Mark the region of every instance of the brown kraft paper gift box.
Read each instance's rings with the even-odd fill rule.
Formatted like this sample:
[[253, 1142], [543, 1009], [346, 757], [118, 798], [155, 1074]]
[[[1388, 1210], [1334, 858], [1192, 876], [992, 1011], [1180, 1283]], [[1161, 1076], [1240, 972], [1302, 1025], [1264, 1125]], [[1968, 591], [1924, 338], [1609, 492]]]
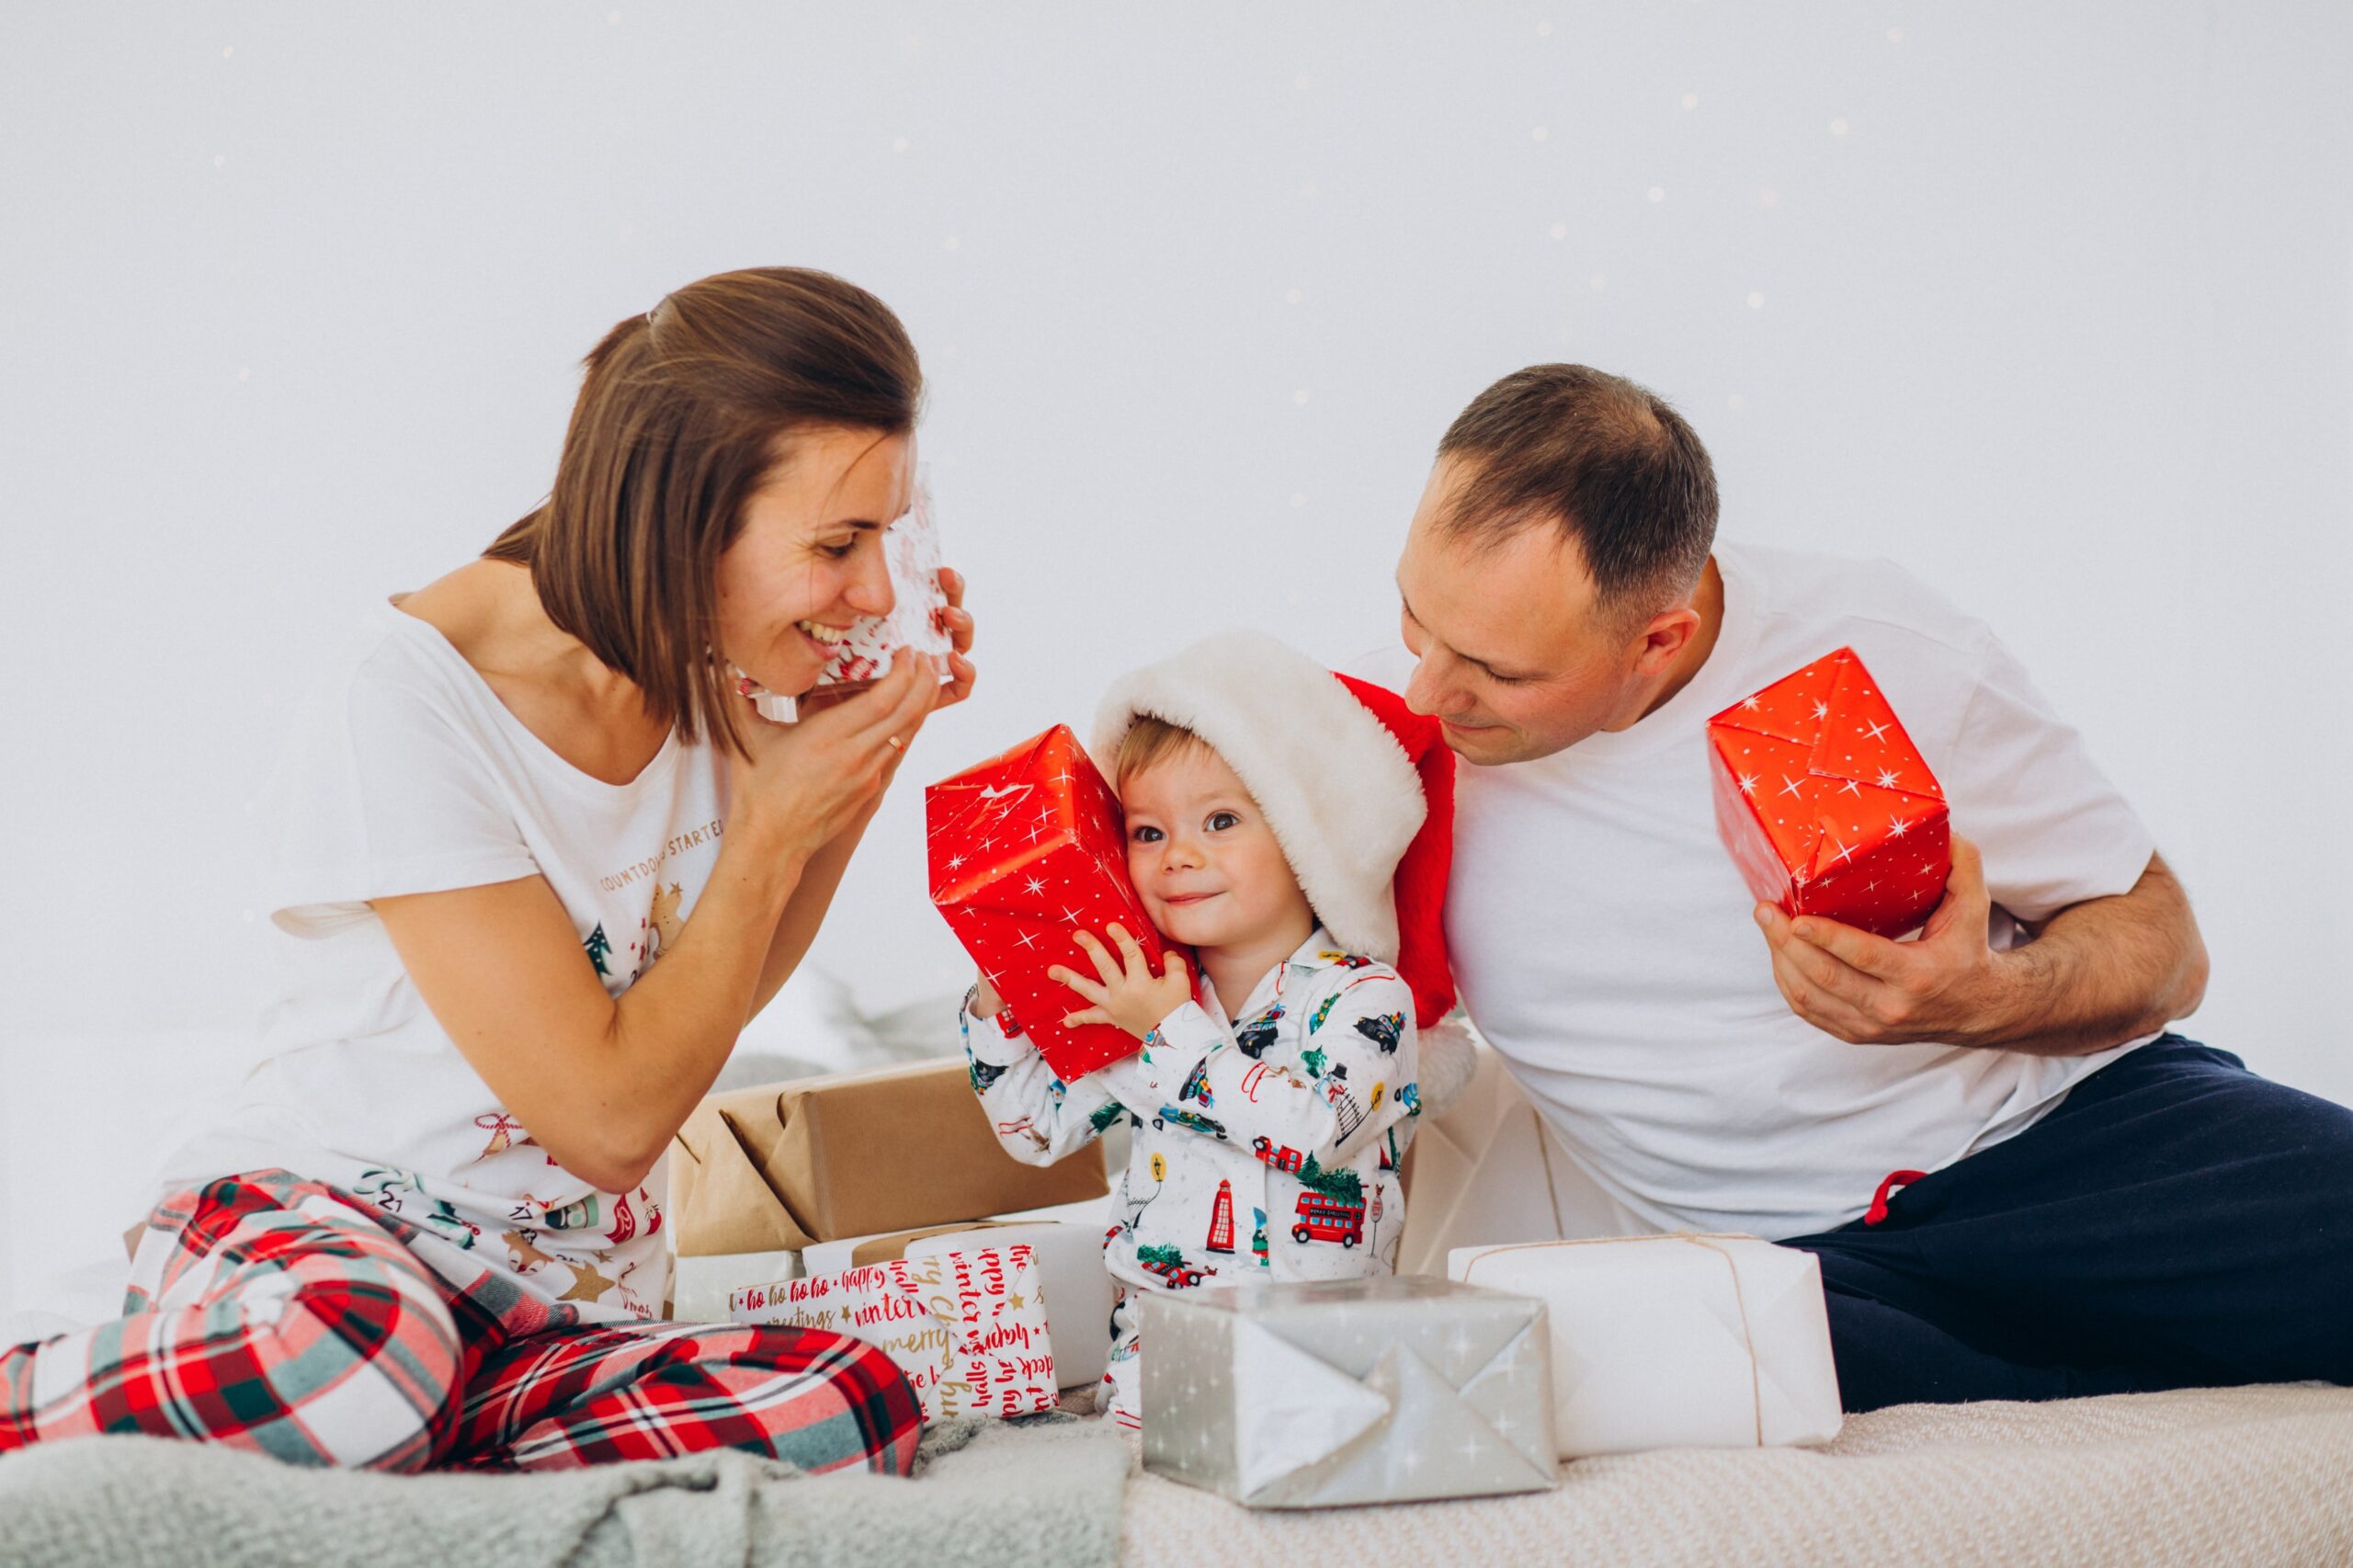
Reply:
[[674, 1140], [670, 1190], [678, 1254], [688, 1256], [801, 1249], [812, 1244], [948, 1224], [1099, 1198], [1108, 1190], [1100, 1146], [1092, 1143], [1054, 1165], [1038, 1168], [1017, 1162], [997, 1144], [959, 1057], [876, 1072], [794, 1081], [712, 1096], [702, 1102]]

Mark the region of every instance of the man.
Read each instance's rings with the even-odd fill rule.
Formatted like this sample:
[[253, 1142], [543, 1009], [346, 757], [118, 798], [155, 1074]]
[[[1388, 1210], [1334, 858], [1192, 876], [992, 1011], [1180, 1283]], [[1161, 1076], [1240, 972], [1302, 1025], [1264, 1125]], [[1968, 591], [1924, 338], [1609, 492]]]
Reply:
[[[2141, 823], [1993, 634], [1891, 565], [1715, 542], [1716, 483], [1699, 438], [1668, 405], [1625, 380], [1556, 364], [1509, 375], [1475, 400], [1447, 432], [1397, 569], [1405, 660], [1368, 663], [1443, 725], [1462, 762], [1448, 936], [1466, 1006], [1569, 1153], [1634, 1227], [1752, 1232], [1819, 1255], [1847, 1407], [2318, 1378], [2353, 1383], [2353, 1112], [2247, 1073], [2236, 1058], [2162, 1031], [2200, 1004], [2208, 961], [2186, 898]], [[1952, 877], [1923, 935], [1901, 943], [1752, 902], [1714, 827], [1703, 734], [1708, 717], [1840, 645], [1854, 647], [1946, 788], [1954, 832]]]

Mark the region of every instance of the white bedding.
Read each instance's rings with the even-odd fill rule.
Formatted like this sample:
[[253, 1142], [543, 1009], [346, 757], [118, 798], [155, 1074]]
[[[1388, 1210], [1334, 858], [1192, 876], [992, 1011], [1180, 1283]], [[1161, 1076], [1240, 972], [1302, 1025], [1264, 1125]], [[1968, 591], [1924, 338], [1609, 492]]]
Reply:
[[1320, 1568], [1372, 1562], [1487, 1564], [1589, 1563], [1615, 1568], [1804, 1568], [1932, 1563], [2002, 1568], [2030, 1562], [2081, 1568], [2353, 1562], [2353, 1390], [2286, 1385], [2112, 1396], [2031, 1404], [1907, 1405], [1850, 1418], [1839, 1438], [1823, 1449], [1670, 1450], [1586, 1460], [1566, 1465], [1556, 1490], [1486, 1500], [1258, 1514], [1154, 1474], [1131, 1478], [1123, 1511], [1124, 1562], [1140, 1565], [1181, 1561], [1194, 1568]]

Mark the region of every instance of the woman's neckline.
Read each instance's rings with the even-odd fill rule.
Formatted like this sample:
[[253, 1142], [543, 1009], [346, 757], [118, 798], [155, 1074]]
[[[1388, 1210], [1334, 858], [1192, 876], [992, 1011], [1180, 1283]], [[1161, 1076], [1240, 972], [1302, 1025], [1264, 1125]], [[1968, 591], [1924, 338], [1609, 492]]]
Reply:
[[485, 677], [436, 624], [402, 608], [400, 601], [410, 596], [403, 594], [381, 600], [381, 610], [437, 658], [449, 664], [492, 712], [495, 721], [561, 777], [585, 790], [616, 795], [631, 794], [667, 767], [675, 758], [679, 744], [676, 727], [670, 728], [654, 756], [629, 780], [618, 783], [587, 771], [563, 756], [510, 709]]

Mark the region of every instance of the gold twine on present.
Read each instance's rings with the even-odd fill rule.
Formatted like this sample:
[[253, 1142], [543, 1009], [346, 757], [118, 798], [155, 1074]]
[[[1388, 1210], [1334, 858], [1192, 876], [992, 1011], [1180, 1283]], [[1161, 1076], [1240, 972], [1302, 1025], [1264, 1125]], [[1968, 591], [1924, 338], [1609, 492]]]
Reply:
[[1465, 1267], [1462, 1283], [1474, 1283], [1471, 1273], [1486, 1258], [1526, 1250], [1548, 1250], [1560, 1247], [1656, 1243], [1663, 1241], [1687, 1242], [1722, 1257], [1731, 1276], [1744, 1351], [1749, 1360], [1756, 1446], [1765, 1447], [1762, 1417], [1761, 1376], [1737, 1265], [1730, 1250], [1715, 1244], [1733, 1240], [1750, 1241], [1757, 1238], [1724, 1233], [1674, 1233], [1662, 1235], [1628, 1237], [1601, 1237], [1507, 1244], [1480, 1250]]
[[1558, 1188], [1550, 1156], [1546, 1123], [1531, 1101], [1527, 1107], [1535, 1125], [1535, 1137], [1545, 1182], [1547, 1197], [1552, 1210], [1557, 1239], [1566, 1240], [1564, 1233], [1567, 1227], [1561, 1213]]

